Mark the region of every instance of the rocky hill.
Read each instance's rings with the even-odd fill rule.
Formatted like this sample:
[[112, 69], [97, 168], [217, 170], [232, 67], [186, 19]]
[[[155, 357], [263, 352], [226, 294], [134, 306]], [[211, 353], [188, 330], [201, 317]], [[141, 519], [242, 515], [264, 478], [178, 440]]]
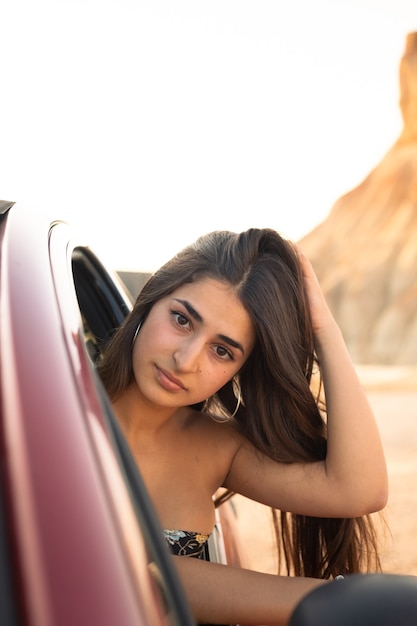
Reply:
[[352, 357], [357, 363], [392, 364], [399, 365], [417, 364], [417, 32], [407, 36], [405, 51], [400, 63], [400, 106], [403, 119], [402, 134], [381, 161], [359, 186], [340, 198], [335, 204], [326, 220], [299, 242], [312, 261], [333, 312], [342, 329]]

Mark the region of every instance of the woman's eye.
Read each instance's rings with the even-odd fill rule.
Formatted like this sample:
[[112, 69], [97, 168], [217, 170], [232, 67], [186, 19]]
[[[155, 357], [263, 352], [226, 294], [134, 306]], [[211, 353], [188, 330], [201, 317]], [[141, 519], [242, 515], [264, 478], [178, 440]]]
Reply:
[[223, 359], [228, 360], [234, 360], [232, 353], [227, 349], [223, 346], [220, 345], [215, 347], [215, 351], [217, 355], [218, 356]]
[[173, 316], [175, 321], [179, 326], [184, 327], [188, 326], [189, 325], [189, 321], [187, 317], [180, 312], [176, 311], [170, 311]]

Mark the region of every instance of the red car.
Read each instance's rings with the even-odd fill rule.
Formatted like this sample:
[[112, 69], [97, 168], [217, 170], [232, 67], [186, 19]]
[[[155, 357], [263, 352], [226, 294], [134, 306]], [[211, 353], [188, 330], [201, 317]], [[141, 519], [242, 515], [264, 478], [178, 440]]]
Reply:
[[12, 203], [2, 202], [0, 206], [0, 373], [0, 443], [1, 447], [0, 522], [0, 625], [26, 624], [32, 626], [187, 626], [194, 623], [174, 572], [151, 505], [94, 369], [94, 353], [112, 330], [122, 322], [130, 306], [130, 301], [116, 277], [107, 271], [86, 244], [75, 236], [67, 224], [34, 214]]

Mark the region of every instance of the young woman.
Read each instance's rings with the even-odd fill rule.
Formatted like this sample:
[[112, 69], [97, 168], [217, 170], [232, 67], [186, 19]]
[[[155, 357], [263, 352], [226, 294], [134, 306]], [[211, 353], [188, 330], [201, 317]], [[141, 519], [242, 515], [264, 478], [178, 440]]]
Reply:
[[160, 518], [168, 542], [176, 555], [200, 556], [215, 521], [213, 497], [220, 486], [280, 510], [279, 543], [286, 562], [287, 575], [269, 575], [212, 563], [196, 558], [173, 557], [197, 621], [208, 623], [285, 624], [296, 603], [307, 592], [330, 577], [378, 567], [374, 531], [367, 515], [386, 506], [387, 480], [384, 456], [374, 417], [359, 383], [339, 329], [327, 305], [311, 265], [299, 249], [270, 229], [251, 229], [244, 233], [216, 232], [206, 235], [177, 255], [149, 279], [124, 325], [117, 331], [103, 353], [99, 371]]

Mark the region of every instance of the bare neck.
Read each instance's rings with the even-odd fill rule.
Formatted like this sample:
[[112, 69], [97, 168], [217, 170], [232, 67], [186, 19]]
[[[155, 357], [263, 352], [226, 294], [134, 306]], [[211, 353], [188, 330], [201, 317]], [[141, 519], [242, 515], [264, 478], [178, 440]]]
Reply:
[[153, 404], [146, 402], [138, 393], [135, 387], [130, 386], [112, 403], [115, 414], [128, 440], [133, 443], [139, 438], [143, 439], [144, 437], [155, 438], [169, 430], [177, 430], [183, 427], [190, 413], [190, 409], [187, 407], [178, 408], [157, 406]]

